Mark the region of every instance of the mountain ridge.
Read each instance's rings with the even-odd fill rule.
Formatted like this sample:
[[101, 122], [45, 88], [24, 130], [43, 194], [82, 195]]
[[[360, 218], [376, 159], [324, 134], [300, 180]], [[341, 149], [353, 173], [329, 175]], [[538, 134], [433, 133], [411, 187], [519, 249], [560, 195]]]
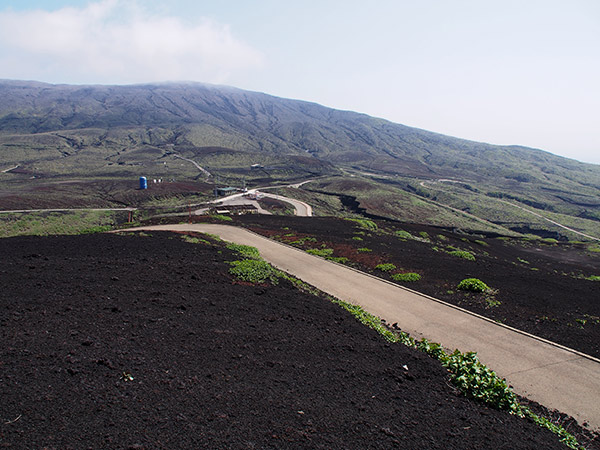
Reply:
[[[0, 88], [3, 94], [3, 100], [0, 104], [0, 131], [14, 131], [41, 132], [109, 126], [180, 125], [206, 123], [208, 117], [225, 119], [237, 126], [248, 127], [247, 123], [241, 123], [239, 119], [258, 125], [274, 125], [281, 120], [267, 123], [265, 116], [278, 117], [290, 112], [304, 114], [304, 123], [316, 120], [333, 120], [357, 141], [385, 152], [383, 143], [376, 142], [383, 136], [399, 139], [417, 136], [425, 143], [434, 140], [451, 141], [451, 145], [478, 151], [486, 150], [523, 151], [552, 159], [559, 158], [580, 164], [597, 166], [550, 153], [543, 150], [517, 145], [499, 145], [480, 142], [450, 136], [419, 128], [411, 127], [361, 113], [330, 108], [317, 103], [300, 100], [292, 100], [259, 92], [247, 91], [234, 87], [192, 82], [145, 83], [129, 85], [80, 85], [54, 84], [32, 81], [0, 80]], [[35, 121], [16, 114], [23, 109], [23, 97], [11, 105], [11, 96], [7, 96], [6, 87], [14, 89], [36, 89], [38, 106], [28, 106], [37, 117], [50, 113], [57, 106], [55, 102], [67, 104], [84, 100], [87, 95], [96, 94], [94, 100], [99, 101], [98, 96], [103, 95], [105, 101], [112, 95], [121, 95], [131, 101], [133, 93], [151, 93], [146, 99], [155, 109], [165, 111], [171, 114], [157, 114], [135, 117], [135, 114], [120, 114], [115, 117], [94, 111], [97, 116], [86, 121], [82, 111], [73, 111], [70, 117], [64, 111], [61, 124], [39, 120], [34, 130], [30, 129]], [[190, 101], [184, 94], [174, 99], [173, 94], [183, 89], [201, 91], [206, 101], [202, 103]], [[361, 125], [375, 126], [379, 136], [349, 128], [344, 121], [354, 121]], [[310, 154], [318, 152], [305, 143], [297, 147]], [[43, 93], [53, 90], [58, 97], [40, 98]], [[390, 152], [390, 156], [409, 156], [405, 153]], [[226, 93], [235, 97], [234, 101], [217, 93]], [[44, 100], [54, 103], [51, 110]], [[257, 102], [262, 109], [258, 112], [254, 107]], [[280, 105], [276, 115], [274, 109], [275, 103]], [[111, 104], [112, 107], [126, 106], [122, 104]], [[27, 97], [31, 98], [33, 93], [28, 92]]]
[[[299, 178], [309, 176], [372, 173], [384, 177], [434, 180], [447, 179], [464, 182], [470, 192], [480, 191], [482, 196], [500, 196], [578, 217], [600, 221], [600, 166], [571, 159], [540, 150], [517, 145], [503, 146], [472, 141], [395, 123], [361, 113], [333, 109], [311, 102], [287, 99], [233, 87], [191, 82], [148, 83], [132, 85], [56, 85], [31, 81], [0, 80], [0, 162], [7, 166], [18, 164], [31, 174], [120, 176], [142, 170], [161, 176], [172, 176], [161, 168], [174, 153], [196, 160], [216, 174], [249, 180], [257, 176], [248, 169], [255, 163], [276, 168], [282, 177]], [[436, 198], [442, 193], [422, 190], [413, 184], [410, 191]], [[470, 205], [461, 205], [461, 194], [447, 203], [468, 212]]]

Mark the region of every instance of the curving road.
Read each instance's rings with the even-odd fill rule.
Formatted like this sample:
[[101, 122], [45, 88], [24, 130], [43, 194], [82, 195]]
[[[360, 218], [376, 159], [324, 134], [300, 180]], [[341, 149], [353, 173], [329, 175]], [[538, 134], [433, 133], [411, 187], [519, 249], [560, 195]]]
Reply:
[[[600, 238], [586, 234], [547, 218], [544, 216], [521, 206], [510, 202], [499, 199], [494, 199], [497, 201], [520, 209], [528, 213], [555, 225], [566, 230], [589, 239], [600, 241]], [[435, 181], [424, 181], [420, 182], [421, 186], [426, 188], [435, 189], [427, 185], [429, 183], [445, 182], [454, 183], [463, 183], [467, 184], [467, 182], [457, 180], [445, 179], [439, 179]], [[483, 219], [455, 208], [435, 202], [440, 205], [464, 214], [483, 222], [487, 222]], [[437, 190], [444, 192], [441, 188]], [[491, 221], [487, 223], [493, 224]]]
[[[212, 201], [211, 203], [216, 204], [228, 205], [251, 204], [257, 207], [260, 213], [269, 214], [269, 213], [263, 210], [257, 202], [243, 197], [247, 194], [259, 194], [265, 197], [276, 199], [291, 204], [294, 208], [295, 216], [307, 217], [311, 217], [313, 213], [312, 207], [308, 204], [302, 201], [279, 195], [264, 192], [264, 190], [282, 188], [282, 187], [297, 188], [313, 180], [307, 180], [299, 183], [281, 186], [267, 186], [248, 190], [246, 193], [238, 193]], [[194, 214], [203, 214], [207, 208], [196, 210]]]
[[324, 260], [297, 249], [275, 242], [244, 229], [223, 225], [201, 224], [182, 224], [135, 228], [121, 231], [151, 230], [174, 231], [195, 231], [215, 234], [228, 241], [257, 247], [264, 259], [281, 269], [333, 296], [360, 306], [390, 323], [398, 323], [399, 327], [416, 338], [424, 337], [449, 349], [457, 348], [463, 351], [476, 351], [483, 362], [507, 379], [517, 393], [536, 401], [552, 409], [557, 409], [574, 417], [581, 423], [587, 422], [593, 430], [600, 430], [600, 360], [490, 320], [462, 309], [347, 267]]
[[276, 199], [291, 204], [295, 209], [295, 215], [305, 217], [310, 217], [313, 215], [312, 208], [309, 204], [295, 199], [274, 194], [266, 193], [262, 192], [263, 196], [266, 197]]

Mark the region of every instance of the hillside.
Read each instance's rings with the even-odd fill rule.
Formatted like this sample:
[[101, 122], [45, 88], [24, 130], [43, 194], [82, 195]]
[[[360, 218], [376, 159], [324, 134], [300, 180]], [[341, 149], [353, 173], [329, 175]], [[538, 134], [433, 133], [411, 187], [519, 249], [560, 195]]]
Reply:
[[[120, 86], [73, 86], [14, 81], [0, 81], [0, 163], [5, 170], [18, 166], [12, 173], [30, 178], [58, 176], [132, 178], [137, 174], [175, 178], [203, 178], [195, 166], [177, 157], [192, 159], [212, 173], [232, 182], [307, 178], [316, 176], [367, 173], [386, 177], [400, 189], [424, 197], [439, 197], [444, 204], [463, 210], [472, 208], [472, 203], [487, 206], [488, 198], [503, 198], [546, 211], [582, 219], [581, 230], [592, 231], [600, 222], [600, 166], [583, 163], [538, 150], [516, 146], [497, 146], [464, 140], [409, 127], [361, 114], [327, 108], [313, 103], [279, 98], [234, 88], [191, 83]], [[414, 180], [452, 179], [463, 182], [468, 191], [442, 193], [420, 188]], [[496, 214], [499, 207], [503, 215], [493, 221], [514, 224], [519, 221], [512, 212], [504, 218], [506, 208], [498, 204], [494, 212], [480, 211], [475, 214]], [[260, 164], [265, 170], [250, 170], [252, 164]], [[476, 196], [463, 206], [465, 195]]]
[[450, 383], [447, 371], [434, 359], [401, 344], [390, 344], [334, 303], [299, 290], [286, 280], [258, 285], [236, 281], [229, 272], [231, 262], [241, 256], [205, 236], [184, 239], [173, 234], [157, 233], [120, 236], [103, 234], [83, 236], [21, 237], [0, 240], [1, 253], [7, 256], [0, 278], [5, 289], [0, 292], [0, 328], [2, 365], [0, 443], [5, 448], [196, 449], [200, 448], [329, 449], [355, 448], [532, 449], [566, 449], [557, 436], [529, 421], [468, 399]]

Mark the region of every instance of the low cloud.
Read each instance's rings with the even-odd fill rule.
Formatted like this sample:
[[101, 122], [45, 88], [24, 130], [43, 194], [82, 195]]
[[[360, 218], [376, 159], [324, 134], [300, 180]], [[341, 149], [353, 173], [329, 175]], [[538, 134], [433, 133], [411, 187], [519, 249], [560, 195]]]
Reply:
[[7, 10], [0, 12], [0, 78], [37, 79], [42, 81], [96, 83], [129, 83], [149, 81], [190, 80], [224, 84], [234, 74], [260, 68], [263, 63], [263, 54], [234, 37], [228, 26], [206, 19], [191, 24], [179, 18], [152, 14], [133, 0], [104, 0], [79, 8], [68, 7], [53, 11], [32, 10], [19, 12]]

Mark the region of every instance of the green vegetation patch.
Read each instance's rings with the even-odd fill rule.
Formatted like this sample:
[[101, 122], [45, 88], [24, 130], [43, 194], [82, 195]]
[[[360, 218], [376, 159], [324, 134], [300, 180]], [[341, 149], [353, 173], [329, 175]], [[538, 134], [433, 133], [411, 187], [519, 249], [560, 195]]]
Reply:
[[257, 248], [251, 246], [233, 243], [229, 243], [226, 247], [230, 250], [234, 251], [246, 258], [250, 259], [261, 260], [260, 254]]
[[358, 248], [357, 251], [360, 252], [372, 252], [372, 249], [365, 247], [361, 247], [363, 248]]
[[224, 215], [220, 214], [214, 214], [209, 216], [210, 217], [217, 220], [229, 222], [233, 221], [233, 219], [229, 216]]
[[549, 244], [557, 244], [558, 242], [558, 240], [553, 238], [544, 238], [543, 237], [542, 242]]
[[110, 231], [115, 225], [118, 212], [113, 211], [80, 210], [76, 211], [37, 212], [23, 213], [0, 213], [0, 237], [7, 237], [23, 235], [34, 235], [38, 236], [55, 235], [71, 235], [86, 234]]
[[229, 271], [229, 272], [237, 278], [242, 281], [253, 283], [263, 283], [270, 282], [274, 284], [278, 284], [279, 271], [263, 260], [249, 259], [238, 261], [232, 261], [228, 263], [232, 266]]
[[457, 289], [462, 290], [473, 292], [487, 292], [491, 289], [482, 281], [476, 278], [469, 278], [463, 280], [458, 284]]
[[210, 245], [210, 242], [204, 239], [188, 235], [182, 235], [182, 239], [187, 242], [190, 243], [195, 244], [199, 244], [201, 243]]
[[372, 231], [377, 231], [378, 227], [376, 223], [372, 221], [367, 219], [353, 218], [349, 218], [345, 220], [351, 221], [359, 225], [361, 228]]
[[326, 259], [330, 261], [337, 262], [335, 263], [345, 264], [349, 262], [349, 259], [346, 257], [327, 257]]
[[453, 256], [472, 261], [475, 261], [476, 259], [474, 254], [468, 251], [460, 250], [451, 250], [453, 251], [448, 251], [447, 253]]
[[415, 282], [421, 280], [421, 275], [417, 273], [411, 272], [407, 272], [409, 273], [398, 273], [391, 276], [391, 277], [394, 281], [405, 282]]
[[305, 237], [289, 242], [290, 245], [303, 245], [307, 242], [316, 242], [317, 240], [316, 238], [312, 237]]
[[330, 248], [320, 248], [318, 249], [307, 249], [306, 252], [313, 255], [323, 257], [329, 257], [333, 255], [334, 250]]
[[379, 264], [374, 268], [376, 269], [384, 272], [388, 272], [392, 271], [396, 269], [396, 267], [394, 264], [390, 263], [381, 263], [383, 264]]
[[600, 276], [594, 275], [590, 275], [592, 276], [585, 277], [586, 280], [593, 281], [600, 281]]
[[414, 236], [410, 233], [404, 230], [397, 230], [395, 233], [396, 236], [401, 239], [408, 240], [414, 239]]
[[318, 256], [337, 263], [344, 264], [348, 263], [349, 259], [346, 257], [336, 257], [332, 256], [334, 251], [333, 249], [329, 248], [319, 248], [317, 249], [307, 249], [306, 252], [313, 255]]

